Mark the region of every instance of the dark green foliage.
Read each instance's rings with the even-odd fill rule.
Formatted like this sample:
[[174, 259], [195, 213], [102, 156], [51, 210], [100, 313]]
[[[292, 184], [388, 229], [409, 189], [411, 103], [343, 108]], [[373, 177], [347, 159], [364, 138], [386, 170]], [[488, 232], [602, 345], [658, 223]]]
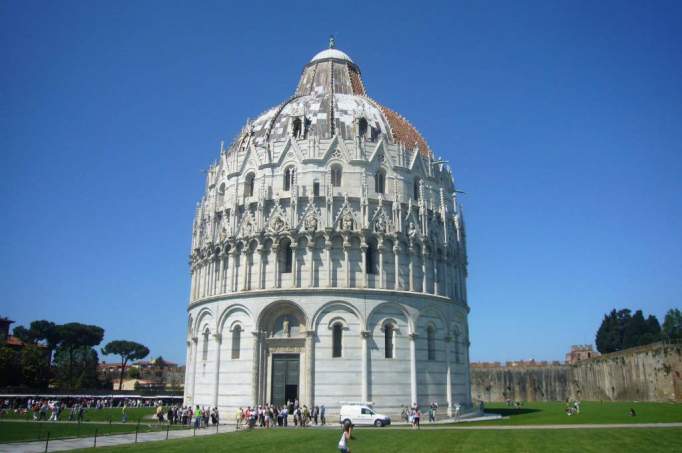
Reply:
[[85, 388], [94, 388], [98, 384], [96, 376], [98, 359], [97, 354], [92, 347], [100, 343], [105, 332], [101, 327], [76, 323], [69, 323], [56, 327], [60, 340], [54, 360], [57, 383], [60, 388], [70, 389]]
[[0, 386], [10, 386], [19, 385], [21, 381], [21, 376], [19, 358], [19, 353], [13, 349], [8, 347], [0, 347]]
[[20, 325], [13, 328], [13, 336], [17, 337], [20, 340], [25, 343], [32, 343], [33, 339], [30, 333], [29, 329], [28, 329], [23, 326]]
[[122, 383], [126, 366], [129, 361], [139, 360], [145, 357], [149, 354], [149, 349], [143, 345], [135, 342], [123, 340], [117, 340], [109, 342], [102, 350], [102, 353], [106, 355], [112, 354], [121, 356], [121, 369], [119, 383], [119, 390], [122, 390]]
[[671, 340], [678, 339], [682, 339], [682, 312], [678, 309], [670, 309], [666, 314], [663, 325], [663, 335], [666, 339]]
[[61, 346], [56, 350], [54, 361], [55, 382], [59, 388], [71, 390], [80, 389], [90, 389], [98, 387], [97, 372], [98, 356], [96, 351], [91, 346], [79, 346], [71, 348]]
[[597, 350], [602, 353], [608, 353], [618, 351], [629, 348], [649, 344], [661, 340], [661, 329], [656, 316], [650, 315], [645, 319], [641, 310], [637, 310], [632, 316], [630, 309], [614, 310], [605, 315], [601, 325], [596, 335], [596, 342]]
[[51, 369], [46, 359], [48, 352], [46, 349], [37, 345], [29, 345], [24, 346], [21, 352], [20, 362], [21, 368], [21, 375], [23, 380], [23, 384], [29, 387], [37, 389], [47, 388], [49, 382]]

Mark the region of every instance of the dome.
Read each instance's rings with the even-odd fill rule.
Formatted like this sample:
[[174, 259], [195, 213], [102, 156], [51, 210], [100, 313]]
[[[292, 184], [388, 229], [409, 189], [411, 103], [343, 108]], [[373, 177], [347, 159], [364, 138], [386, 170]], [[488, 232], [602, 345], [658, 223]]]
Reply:
[[359, 67], [346, 53], [335, 48], [328, 48], [316, 54], [304, 68], [293, 96], [284, 102], [268, 110], [256, 118], [250, 125], [247, 132], [254, 145], [261, 147], [271, 143], [284, 141], [295, 133], [297, 138], [308, 138], [329, 139], [336, 135], [345, 140], [353, 140], [361, 135], [364, 140], [371, 142], [378, 142], [383, 139], [389, 143], [399, 143], [411, 150], [418, 149], [421, 154], [431, 156], [431, 150], [425, 139], [411, 123], [398, 113], [378, 103], [367, 95]]
[[330, 59], [336, 59], [348, 61], [352, 63], [352, 59], [345, 53], [339, 50], [332, 48], [326, 49], [316, 54], [310, 61], [311, 63], [319, 60]]

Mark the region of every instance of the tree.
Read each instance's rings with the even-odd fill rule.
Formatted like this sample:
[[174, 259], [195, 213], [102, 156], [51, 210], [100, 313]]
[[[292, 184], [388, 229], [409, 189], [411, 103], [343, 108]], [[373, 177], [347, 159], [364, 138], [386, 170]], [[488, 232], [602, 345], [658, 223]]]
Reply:
[[609, 314], [605, 315], [601, 325], [596, 336], [596, 342], [597, 350], [602, 353], [608, 353], [618, 351], [623, 349], [623, 340], [625, 328], [631, 317], [630, 310], [626, 309], [616, 311], [614, 308]]
[[666, 314], [664, 319], [662, 331], [665, 338], [669, 340], [682, 339], [682, 312], [678, 309], [670, 309]]
[[21, 374], [23, 378], [23, 383], [32, 388], [47, 388], [50, 377], [50, 366], [46, 361], [46, 356], [48, 352], [45, 347], [29, 344], [22, 349], [20, 358], [21, 370]]
[[19, 354], [14, 349], [7, 347], [0, 347], [0, 386], [11, 386], [20, 384], [21, 378], [19, 364]]
[[133, 368], [129, 368], [128, 373], [128, 377], [131, 379], [137, 379], [141, 378], [141, 374], [140, 369], [136, 367], [131, 367]]
[[[102, 342], [104, 330], [98, 326], [75, 323], [66, 324], [57, 326], [57, 333], [60, 340], [55, 357], [55, 365], [60, 384], [68, 388], [79, 388], [86, 380], [90, 386], [96, 384], [97, 353], [91, 348]], [[94, 365], [95, 383], [90, 378], [92, 363], [94, 353]]]
[[29, 329], [23, 326], [19, 325], [13, 328], [13, 336], [17, 337], [20, 340], [24, 343], [33, 343], [34, 341], [30, 333]]
[[629, 348], [649, 344], [660, 340], [661, 334], [660, 324], [655, 316], [650, 315], [645, 319], [643, 312], [639, 309], [632, 315], [630, 309], [614, 310], [605, 315], [601, 325], [597, 332], [596, 339], [597, 350], [602, 353], [608, 353], [618, 351]]
[[139, 360], [147, 356], [150, 351], [146, 346], [135, 342], [123, 340], [116, 340], [110, 342], [102, 349], [102, 353], [106, 355], [112, 354], [121, 356], [121, 364], [119, 384], [119, 392], [122, 388], [122, 384], [126, 366], [129, 361]]
[[37, 320], [30, 323], [29, 333], [34, 341], [43, 341], [48, 350], [47, 359], [49, 364], [52, 364], [52, 354], [57, 347], [61, 340], [61, 334], [60, 327], [53, 322], [45, 320]]
[[43, 320], [32, 321], [28, 329], [23, 326], [18, 326], [13, 329], [13, 334], [23, 342], [29, 344], [36, 344], [41, 341], [46, 348], [47, 352], [46, 357], [49, 365], [52, 363], [52, 355], [61, 340], [60, 331], [60, 327], [51, 321]]
[[641, 345], [642, 336], [646, 333], [647, 329], [646, 321], [641, 310], [637, 310], [631, 318], [625, 323], [623, 331], [623, 338], [622, 349], [630, 348]]

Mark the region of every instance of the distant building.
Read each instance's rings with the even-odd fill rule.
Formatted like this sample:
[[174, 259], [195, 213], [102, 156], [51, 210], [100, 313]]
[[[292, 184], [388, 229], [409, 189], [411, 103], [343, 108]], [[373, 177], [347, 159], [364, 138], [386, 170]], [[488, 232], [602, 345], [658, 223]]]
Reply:
[[20, 349], [24, 347], [24, 342], [9, 333], [10, 327], [15, 321], [11, 320], [6, 317], [0, 317], [0, 346], [6, 346], [15, 349]]
[[569, 364], [574, 364], [580, 361], [592, 358], [600, 355], [599, 352], [593, 350], [593, 346], [588, 344], [589, 345], [575, 345], [571, 346], [571, 350], [566, 355], [565, 363]]
[[[135, 390], [137, 382], [138, 388], [169, 389], [178, 389], [184, 387], [185, 367], [169, 361], [156, 359], [149, 361], [138, 361], [128, 365], [125, 372], [129, 376], [124, 378], [122, 390]], [[111, 383], [112, 387], [116, 389], [120, 378], [121, 368], [121, 363], [104, 363], [98, 364], [98, 374], [101, 381]], [[135, 377], [130, 377], [132, 373]]]

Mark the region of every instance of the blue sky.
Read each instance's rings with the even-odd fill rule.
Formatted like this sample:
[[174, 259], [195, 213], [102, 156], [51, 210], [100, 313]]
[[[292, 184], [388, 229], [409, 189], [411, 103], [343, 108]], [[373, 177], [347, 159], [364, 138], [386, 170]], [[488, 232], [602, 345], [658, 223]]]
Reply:
[[203, 2], [5, 1], [0, 2], [0, 213], [0, 313], [25, 324], [35, 319], [94, 323], [106, 328], [105, 341], [123, 338], [144, 342], [157, 355], [184, 362], [184, 333], [189, 281], [187, 261], [194, 205], [203, 192], [203, 169], [218, 156], [220, 139], [231, 140], [246, 121], [291, 95], [303, 65], [336, 34], [337, 46], [359, 63], [370, 96], [400, 112], [422, 131], [434, 151], [451, 162], [465, 205], [469, 241], [471, 360], [560, 359], [571, 344], [590, 343], [605, 311], [627, 306], [662, 317], [668, 308], [681, 305], [682, 280], [682, 3], [661, 1], [463, 2]]

